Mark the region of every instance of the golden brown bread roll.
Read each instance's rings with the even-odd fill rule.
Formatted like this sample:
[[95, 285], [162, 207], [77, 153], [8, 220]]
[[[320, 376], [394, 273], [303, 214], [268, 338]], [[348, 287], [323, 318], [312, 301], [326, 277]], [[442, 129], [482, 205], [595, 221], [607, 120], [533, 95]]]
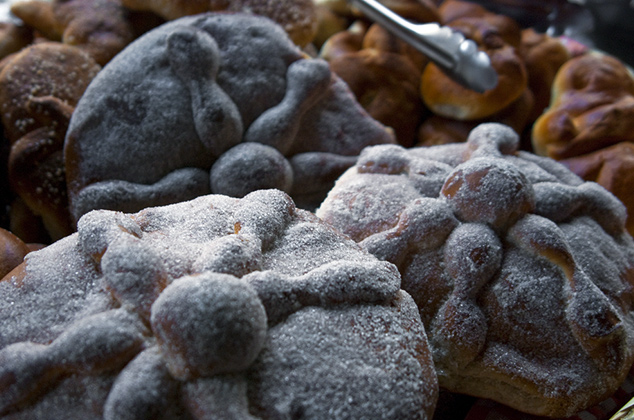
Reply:
[[333, 35], [325, 41], [320, 50], [319, 57], [330, 62], [340, 56], [350, 53], [355, 53], [363, 48], [363, 40], [368, 29], [368, 25], [362, 21], [356, 21], [345, 30], [337, 33]]
[[367, 48], [400, 54], [410, 59], [417, 69], [420, 76], [425, 67], [429, 62], [428, 58], [409, 44], [391, 33], [378, 24], [373, 24], [368, 29], [363, 39], [362, 48]]
[[500, 48], [490, 49], [485, 49], [491, 59], [492, 66], [498, 74], [498, 83], [496, 87], [480, 94], [461, 85], [450, 78], [435, 63], [430, 63], [423, 72], [421, 83], [421, 96], [428, 108], [438, 115], [459, 120], [477, 120], [486, 118], [500, 111], [518, 99], [526, 91], [528, 76], [524, 64], [515, 48], [505, 45]]
[[539, 117], [533, 127], [532, 136], [533, 146], [536, 153], [558, 159], [563, 159], [585, 154], [624, 141], [634, 141], [634, 79], [625, 66], [617, 59], [603, 54], [586, 54], [567, 61], [559, 70], [553, 84], [553, 96], [551, 105], [544, 114]]
[[464, 34], [479, 45], [488, 48], [498, 48], [505, 44], [518, 48], [521, 41], [521, 29], [518, 23], [512, 19], [506, 16], [491, 13], [487, 13], [483, 15], [469, 16], [461, 16], [445, 23], [447, 25]]
[[469, 121], [481, 120], [499, 112], [518, 99], [525, 91], [528, 81], [528, 76], [526, 68], [518, 50], [521, 38], [521, 30], [517, 22], [507, 17], [490, 13], [479, 6], [453, 0], [439, 9], [444, 23], [475, 42], [479, 48], [488, 54], [491, 60], [491, 64], [498, 74], [498, 86], [483, 93], [476, 92], [461, 85], [450, 78], [435, 63], [430, 63], [423, 72], [421, 83], [421, 96], [425, 104], [437, 115], [458, 120]]
[[433, 115], [428, 118], [419, 126], [416, 146], [426, 146], [424, 147], [453, 143], [458, 143], [466, 141], [469, 133], [479, 122], [457, 120], [436, 115]]
[[61, 41], [63, 31], [60, 27], [54, 14], [52, 2], [41, 0], [27, 0], [29, 1], [16, 2], [11, 5], [11, 12], [29, 27], [33, 28], [45, 38], [54, 41]]
[[[471, 130], [481, 123], [488, 122], [495, 122], [504, 124], [510, 127], [517, 133], [521, 135], [529, 123], [529, 115], [533, 107], [534, 102], [532, 92], [527, 89], [517, 100], [499, 112], [483, 120], [469, 121], [464, 121], [443, 117], [438, 115], [434, 115], [425, 120], [419, 127], [417, 146], [428, 146], [460, 142], [466, 141]], [[523, 149], [527, 149], [528, 145], [521, 144]], [[526, 143], [531, 141], [527, 138]]]

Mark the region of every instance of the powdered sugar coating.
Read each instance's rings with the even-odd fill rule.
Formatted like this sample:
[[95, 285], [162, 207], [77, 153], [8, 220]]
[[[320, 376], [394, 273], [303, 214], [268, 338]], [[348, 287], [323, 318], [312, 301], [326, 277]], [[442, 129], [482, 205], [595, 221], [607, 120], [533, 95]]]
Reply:
[[264, 188], [274, 188], [290, 192], [293, 182], [293, 175], [290, 163], [277, 149], [257, 142], [245, 142], [237, 145], [226, 152], [212, 165], [210, 177], [212, 190], [217, 194], [222, 194], [235, 197], [242, 197], [253, 191]]
[[402, 275], [402, 287], [415, 299], [428, 333], [441, 386], [453, 391], [494, 399], [530, 414], [565, 417], [604, 399], [618, 388], [634, 360], [634, 317], [631, 304], [634, 297], [634, 242], [625, 229], [625, 207], [613, 196], [595, 183], [584, 182], [555, 161], [518, 151], [519, 139], [510, 128], [497, 124], [482, 124], [472, 131], [467, 143], [406, 150], [397, 146], [366, 147], [355, 167], [343, 174], [316, 214], [351, 236], [373, 254], [397, 265]]
[[244, 370], [254, 361], [261, 349], [266, 333], [266, 315], [265, 310], [255, 290], [246, 283], [231, 275], [205, 272], [194, 276], [183, 277], [172, 283], [156, 300], [152, 306], [151, 321], [152, 329], [157, 339], [159, 348], [171, 375], [180, 380], [186, 380], [198, 377], [206, 377]]
[[429, 375], [428, 368], [414, 349], [424, 347], [425, 333], [418, 323], [411, 321], [417, 319], [416, 308], [410, 297], [404, 294], [390, 307], [383, 307], [379, 310], [369, 306], [341, 307], [328, 311], [318, 307], [305, 308], [290, 316], [287, 321], [272, 328], [262, 355], [256, 362], [257, 368], [251, 372], [249, 395], [255, 406], [255, 413], [263, 418], [355, 418], [376, 418], [417, 419], [424, 418], [422, 411], [433, 411], [434, 391], [419, 388], [420, 379]]
[[[360, 342], [379, 352], [371, 358], [374, 369], [385, 370], [389, 378], [406, 378], [408, 397], [383, 400], [381, 417], [400, 418], [397, 414], [410, 409], [418, 418], [430, 418], [437, 398], [437, 381], [420, 318], [409, 296], [400, 290], [400, 276], [393, 264], [376, 258], [309, 212], [297, 209], [289, 196], [278, 190], [259, 190], [241, 199], [215, 195], [131, 214], [102, 210], [92, 212], [80, 219], [78, 232], [44, 249], [30, 254], [16, 275], [0, 280], [0, 316], [10, 321], [0, 324], [0, 414], [44, 413], [51, 404], [67, 409], [69, 419], [123, 419], [141, 416], [176, 419], [207, 416], [248, 418], [264, 404], [275, 403], [270, 398], [254, 400], [251, 393], [262, 353], [274, 357], [287, 349], [270, 344], [271, 329], [281, 328], [298, 312], [311, 310], [321, 326], [335, 313], [349, 313], [359, 325], [342, 333], [326, 327], [319, 335], [322, 344], [336, 351], [342, 363], [356, 363]], [[374, 399], [368, 392], [382, 392], [380, 387], [362, 385], [363, 370], [348, 373], [350, 397]], [[324, 405], [333, 389], [323, 384], [320, 396], [298, 395], [309, 405], [317, 396]], [[283, 354], [294, 364], [313, 358], [320, 364], [318, 354]], [[399, 357], [383, 351], [398, 342]], [[267, 365], [263, 379], [282, 367]], [[374, 332], [374, 328], [394, 330], [389, 337]], [[402, 328], [410, 332], [400, 337]], [[310, 338], [302, 332], [301, 341]]]
[[[370, 117], [357, 102], [345, 83], [332, 73], [324, 60], [308, 58], [288, 37], [283, 29], [267, 18], [245, 13], [209, 13], [176, 19], [150, 31], [129, 45], [100, 72], [82, 97], [72, 117], [65, 140], [64, 153], [71, 211], [75, 221], [91, 210], [102, 209], [136, 212], [143, 208], [169, 204], [212, 193], [241, 197], [257, 189], [277, 188], [287, 191], [304, 208], [314, 208], [323, 198], [335, 179], [354, 162], [353, 158], [367, 145], [395, 142], [391, 132]], [[334, 156], [336, 164], [318, 165]]]
[[484, 157], [471, 159], [457, 167], [448, 177], [442, 188], [441, 192], [447, 199], [455, 214], [464, 222], [479, 222], [488, 224], [499, 229], [504, 229], [513, 224], [525, 214], [532, 211], [534, 206], [534, 196], [532, 188], [525, 176], [511, 164], [501, 161]]

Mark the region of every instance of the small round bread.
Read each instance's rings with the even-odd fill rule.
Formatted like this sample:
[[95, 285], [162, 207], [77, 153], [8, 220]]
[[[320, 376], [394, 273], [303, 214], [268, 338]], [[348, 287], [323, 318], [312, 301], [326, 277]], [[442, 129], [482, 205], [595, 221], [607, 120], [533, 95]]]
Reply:
[[20, 1], [11, 3], [10, 12], [28, 27], [35, 31], [46, 39], [59, 42], [61, 39], [62, 31], [55, 17], [53, 10], [53, 6], [52, 2], [46, 1]]
[[634, 141], [634, 77], [620, 60], [608, 55], [589, 53], [567, 61], [559, 70], [553, 83], [553, 95], [551, 105], [535, 122], [532, 132], [533, 146], [536, 153], [556, 159], [563, 159], [586, 154], [623, 141]]
[[380, 25], [375, 23], [369, 27], [363, 38], [362, 48], [367, 49], [373, 49], [400, 54], [408, 58], [416, 66], [419, 76], [425, 67], [429, 62], [429, 58], [420, 52], [408, 43], [404, 41], [385, 29]]
[[[418, 133], [417, 146], [425, 146], [436, 145], [466, 141], [471, 130], [480, 124], [486, 122], [495, 122], [510, 126], [517, 134], [522, 134], [530, 122], [529, 115], [534, 105], [532, 90], [526, 89], [522, 95], [514, 102], [499, 112], [488, 117], [483, 120], [465, 121], [434, 115], [428, 118], [419, 126]], [[526, 139], [523, 143], [526, 143], [526, 147], [521, 147], [526, 150], [530, 144], [530, 139]]]
[[511, 128], [489, 122], [472, 130], [466, 143], [407, 149], [393, 145], [366, 147], [355, 166], [344, 173], [316, 213], [324, 220], [349, 235], [374, 255], [397, 265], [402, 275], [402, 286], [416, 301], [429, 338], [441, 387], [449, 391], [495, 400], [524, 412], [549, 417], [568, 417], [611, 396], [623, 382], [634, 362], [634, 324], [633, 299], [634, 241], [625, 228], [626, 209], [619, 200], [595, 182], [586, 182], [553, 160], [518, 150], [519, 137]]
[[466, 141], [471, 130], [480, 123], [479, 122], [469, 121], [461, 121], [436, 115], [432, 115], [423, 122], [418, 128], [417, 141], [416, 146], [432, 146], [453, 143], [458, 143]]
[[336, 59], [340, 56], [360, 51], [363, 47], [363, 41], [368, 29], [368, 25], [362, 21], [357, 21], [346, 29], [334, 34], [326, 40], [320, 49], [319, 53], [319, 57], [329, 62]]
[[522, 31], [521, 45], [520, 49], [528, 74], [528, 88], [533, 94], [535, 103], [533, 109], [528, 118], [532, 122], [536, 120], [545, 110], [551, 102], [552, 88], [555, 77], [560, 67], [571, 58], [571, 54], [561, 41], [547, 34], [539, 33], [530, 27]]
[[411, 297], [401, 289], [397, 267], [360, 249], [354, 241], [324, 223], [312, 213], [296, 208], [289, 196], [278, 190], [259, 190], [239, 199], [215, 194], [163, 207], [148, 208], [132, 215], [106, 210], [91, 211], [79, 220], [78, 232], [27, 256], [25, 261], [0, 281], [0, 416], [19, 418], [65, 418], [71, 420], [118, 420], [126, 418], [186, 419], [195, 418], [325, 419], [330, 418], [432, 419], [438, 393], [438, 383], [420, 315]]

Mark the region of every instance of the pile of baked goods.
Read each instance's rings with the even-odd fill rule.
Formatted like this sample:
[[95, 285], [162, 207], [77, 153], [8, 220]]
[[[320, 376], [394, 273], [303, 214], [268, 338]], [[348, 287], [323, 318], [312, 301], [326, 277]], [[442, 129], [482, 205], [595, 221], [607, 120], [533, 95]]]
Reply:
[[[634, 209], [634, 198], [628, 186], [633, 167], [632, 132], [632, 89], [634, 82], [632, 70], [616, 58], [589, 49], [573, 40], [556, 38], [521, 26], [511, 18], [488, 11], [480, 5], [461, 0], [444, 0], [436, 7], [433, 3], [414, 1], [384, 2], [411, 20], [422, 23], [433, 20], [453, 28], [476, 42], [482, 50], [487, 52], [500, 78], [498, 86], [482, 94], [470, 90], [453, 81], [419, 53], [377, 25], [363, 19], [343, 1], [321, 0], [317, 2], [329, 25], [323, 25], [320, 54], [349, 85], [361, 103], [373, 117], [394, 129], [398, 142], [407, 147], [463, 142], [474, 127], [483, 122], [498, 122], [511, 126], [521, 137], [520, 148], [558, 160], [584, 179], [597, 182], [613, 193], [630, 209]], [[543, 7], [523, 2], [512, 2], [512, 7]], [[634, 217], [629, 217], [627, 223], [630, 233], [634, 233]]]
[[440, 393], [490, 399], [527, 414], [557, 418], [571, 416], [613, 395], [634, 365], [634, 215], [629, 179], [634, 160], [634, 77], [618, 59], [577, 48], [464, 0], [380, 0], [385, 5], [413, 22], [438, 22], [464, 34], [488, 54], [499, 76], [498, 86], [483, 93], [472, 92], [447, 76], [428, 58], [368, 19], [344, 0], [27, 0], [11, 7], [20, 21], [0, 24], [0, 185], [3, 191], [0, 223], [0, 397], [0, 419], [102, 419], [313, 418], [442, 419]]

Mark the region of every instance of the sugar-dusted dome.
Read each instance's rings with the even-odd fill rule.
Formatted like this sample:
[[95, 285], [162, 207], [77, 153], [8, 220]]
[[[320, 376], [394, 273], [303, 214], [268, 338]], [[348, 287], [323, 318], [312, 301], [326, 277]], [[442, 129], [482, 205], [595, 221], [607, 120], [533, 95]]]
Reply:
[[519, 139], [511, 128], [497, 124], [482, 124], [471, 132], [467, 143], [408, 149], [393, 145], [368, 147], [355, 165], [338, 180], [316, 214], [349, 235], [376, 256], [396, 264], [402, 275], [402, 286], [415, 300], [428, 333], [441, 388], [491, 399], [530, 413], [564, 418], [606, 398], [618, 388], [634, 361], [634, 316], [632, 309], [634, 278], [634, 243], [624, 227], [626, 213], [622, 203], [596, 183], [585, 182], [553, 160], [517, 150]]
[[438, 383], [420, 315], [411, 297], [400, 289], [400, 276], [393, 264], [378, 259], [307, 211], [297, 209], [289, 196], [278, 190], [259, 190], [240, 199], [211, 195], [164, 207], [148, 208], [133, 215], [98, 209], [79, 219], [78, 232], [27, 256], [25, 261], [0, 282], [0, 416], [11, 414], [12, 419], [54, 418], [118, 420], [122, 419], [285, 418], [323, 419], [336, 418], [431, 419], [438, 395]]
[[64, 155], [70, 208], [75, 221], [90, 210], [101, 209], [134, 212], [150, 206], [166, 205], [212, 193], [241, 197], [254, 190], [277, 188], [289, 193], [299, 207], [314, 209], [323, 199], [337, 177], [354, 162], [364, 146], [395, 142], [392, 133], [366, 113], [343, 81], [332, 73], [324, 60], [310, 58], [295, 45], [281, 27], [265, 17], [243, 13], [209, 13], [176, 19], [151, 30], [130, 44], [101, 70], [81, 98], [72, 116], [64, 144]]

